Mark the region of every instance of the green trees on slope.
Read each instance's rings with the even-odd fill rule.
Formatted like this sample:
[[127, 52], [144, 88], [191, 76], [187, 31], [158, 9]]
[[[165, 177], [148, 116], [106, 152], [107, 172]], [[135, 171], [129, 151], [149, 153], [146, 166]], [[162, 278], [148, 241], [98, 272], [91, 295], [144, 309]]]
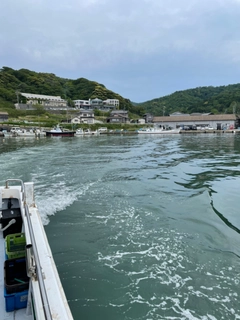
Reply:
[[178, 91], [170, 95], [156, 99], [140, 104], [146, 111], [155, 115], [163, 115], [162, 109], [165, 108], [165, 115], [178, 111], [184, 113], [207, 113], [211, 112], [216, 114], [225, 113], [234, 113], [232, 112], [240, 113], [240, 84], [231, 85], [216, 87], [208, 86], [210, 87], [199, 87], [194, 89], [190, 89], [182, 91]]
[[76, 80], [66, 79], [58, 77], [56, 75], [49, 73], [39, 73], [25, 69], [15, 70], [8, 67], [3, 67], [0, 71], [0, 107], [3, 108], [5, 101], [13, 104], [17, 102], [17, 98], [16, 91], [39, 94], [59, 96], [70, 101], [78, 99], [82, 99], [86, 100], [90, 98], [98, 98], [104, 100], [108, 98], [119, 99], [121, 108], [128, 110], [132, 107], [131, 101], [105, 88], [105, 86], [94, 81], [90, 81], [84, 78], [80, 78]]
[[212, 86], [195, 88], [182, 91], [178, 91], [170, 95], [155, 99], [139, 104], [131, 103], [131, 101], [108, 89], [102, 84], [82, 78], [74, 80], [61, 78], [51, 73], [39, 73], [25, 69], [15, 70], [8, 67], [3, 67], [0, 70], [0, 110], [5, 110], [14, 109], [14, 105], [17, 101], [16, 91], [23, 92], [59, 96], [68, 100], [71, 106], [73, 100], [81, 99], [85, 100], [89, 99], [98, 98], [104, 100], [110, 98], [119, 99], [120, 103], [120, 108], [127, 110], [132, 114], [136, 114], [141, 117], [146, 113], [151, 113], [158, 116], [171, 114], [178, 111], [184, 113], [223, 113], [240, 113], [240, 84], [236, 84], [232, 85], [215, 87]]

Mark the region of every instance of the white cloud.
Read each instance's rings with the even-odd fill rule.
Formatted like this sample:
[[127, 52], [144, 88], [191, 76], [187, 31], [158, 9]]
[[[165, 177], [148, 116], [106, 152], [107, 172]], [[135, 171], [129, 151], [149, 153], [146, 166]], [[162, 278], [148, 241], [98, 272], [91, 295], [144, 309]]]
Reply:
[[[15, 57], [14, 66], [19, 65], [24, 61], [24, 67], [36, 64], [37, 68], [49, 69], [53, 68], [63, 73], [76, 70], [76, 77], [80, 77], [82, 73], [93, 75], [98, 72], [104, 74], [105, 70], [118, 70], [119, 65], [123, 66], [131, 72], [131, 67], [139, 64], [139, 70], [151, 68], [151, 60], [158, 61], [158, 70], [164, 69], [164, 60], [168, 60], [170, 65], [185, 60], [187, 69], [191, 59], [200, 61], [206, 64], [224, 64], [225, 62], [234, 64], [238, 62], [240, 22], [238, 16], [240, 5], [240, 0], [167, 0], [97, 0], [34, 0], [11, 0], [1, 0], [0, 5], [1, 34], [0, 39], [0, 59], [10, 61], [10, 57]], [[189, 57], [188, 62], [183, 56]]]

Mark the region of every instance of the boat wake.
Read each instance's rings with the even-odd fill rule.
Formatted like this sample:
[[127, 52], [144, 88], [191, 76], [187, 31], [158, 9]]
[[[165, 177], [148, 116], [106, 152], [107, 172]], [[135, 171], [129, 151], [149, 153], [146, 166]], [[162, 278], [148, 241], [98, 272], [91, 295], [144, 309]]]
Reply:
[[[108, 240], [109, 245], [98, 253], [99, 268], [110, 274], [112, 288], [112, 292], [109, 296], [109, 305], [120, 309], [125, 319], [164, 319], [217, 320], [220, 316], [224, 319], [238, 319], [240, 315], [238, 307], [238, 266], [229, 267], [229, 260], [232, 256], [231, 252], [225, 256], [225, 262], [213, 249], [210, 253], [200, 246], [196, 250], [195, 240], [192, 235], [185, 233], [179, 233], [176, 229], [172, 229], [154, 226], [146, 228], [140, 215], [133, 214], [131, 209], [121, 220], [124, 225], [116, 234], [111, 236]], [[151, 216], [151, 213], [144, 212], [144, 216]], [[194, 234], [194, 238], [198, 238], [198, 234]], [[138, 312], [140, 317], [135, 317]], [[114, 218], [111, 214], [110, 220]], [[99, 224], [103, 222], [100, 218]]]
[[93, 183], [89, 183], [88, 185], [84, 185], [81, 187], [67, 186], [64, 182], [60, 182], [53, 185], [49, 185], [46, 189], [46, 185], [36, 185], [36, 202], [38, 207], [41, 208], [41, 212], [40, 212], [43, 224], [46, 225], [50, 222], [49, 217], [56, 214], [58, 212], [64, 210], [71, 205], [92, 186]]

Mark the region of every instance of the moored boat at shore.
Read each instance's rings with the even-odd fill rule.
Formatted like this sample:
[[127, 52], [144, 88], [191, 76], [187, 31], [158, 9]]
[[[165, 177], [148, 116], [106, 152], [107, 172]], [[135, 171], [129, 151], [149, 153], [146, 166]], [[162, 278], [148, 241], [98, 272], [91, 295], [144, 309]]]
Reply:
[[15, 136], [26, 137], [35, 137], [36, 135], [35, 131], [32, 129], [22, 129], [18, 131]]
[[4, 136], [13, 137], [41, 137], [46, 136], [46, 132], [44, 131], [40, 128], [28, 128], [12, 127], [9, 133], [5, 129]]
[[58, 136], [73, 137], [75, 135], [76, 131], [73, 131], [66, 129], [61, 128], [58, 124], [56, 127], [55, 127], [49, 131], [44, 131], [46, 132], [46, 136]]
[[97, 135], [99, 134], [97, 130], [95, 131], [93, 131], [89, 129], [83, 130], [82, 128], [78, 128], [80, 129], [77, 129], [75, 135], [77, 136], [92, 135]]
[[151, 128], [143, 128], [137, 131], [139, 135], [140, 134], [179, 134], [180, 132], [180, 128], [178, 129], [174, 129], [168, 128], [166, 129], [162, 128], [158, 128], [155, 127]]
[[23, 183], [20, 179], [8, 179], [4, 186], [0, 186], [0, 192], [1, 232], [2, 236], [0, 240], [0, 262], [2, 266], [0, 276], [0, 319], [19, 320], [51, 320], [55, 319], [62, 320], [73, 320], [71, 312], [66, 299], [48, 241], [44, 229], [39, 212], [34, 200], [34, 187], [32, 182]]
[[16, 137], [19, 135], [17, 134], [22, 132], [22, 129], [19, 127], [12, 127], [10, 131], [11, 136]]

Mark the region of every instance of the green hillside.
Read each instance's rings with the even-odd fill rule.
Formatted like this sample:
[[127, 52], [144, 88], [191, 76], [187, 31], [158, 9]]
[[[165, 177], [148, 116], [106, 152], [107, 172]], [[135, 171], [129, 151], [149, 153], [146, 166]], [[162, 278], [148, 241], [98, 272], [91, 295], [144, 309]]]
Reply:
[[62, 78], [50, 73], [39, 73], [25, 69], [15, 70], [8, 67], [3, 67], [0, 70], [0, 110], [9, 112], [10, 116], [16, 112], [14, 105], [17, 101], [16, 91], [39, 94], [60, 96], [64, 99], [68, 99], [70, 107], [72, 104], [72, 100], [79, 99], [89, 99], [98, 98], [104, 100], [110, 98], [120, 99], [120, 109], [124, 109], [129, 111], [131, 115], [143, 116], [144, 113], [151, 113], [156, 116], [167, 115], [178, 111], [184, 113], [196, 113], [194, 112], [219, 114], [224, 113], [236, 113], [240, 114], [240, 84], [215, 87], [211, 86], [207, 87], [200, 87], [176, 92], [170, 95], [144, 102], [145, 103], [135, 103], [109, 90], [102, 84], [82, 78], [74, 80]]
[[202, 113], [207, 113], [211, 112], [215, 114], [230, 113], [240, 113], [240, 84], [236, 84], [232, 85], [215, 87], [210, 86], [208, 87], [199, 87], [194, 89], [190, 89], [182, 91], [178, 91], [170, 95], [155, 99], [139, 104], [141, 106], [147, 111], [145, 112], [151, 113], [157, 116], [166, 115], [173, 113], [178, 111], [184, 113], [193, 113], [197, 112]]
[[74, 80], [61, 78], [51, 73], [39, 73], [25, 69], [15, 70], [8, 67], [3, 67], [0, 70], [0, 110], [5, 111], [10, 111], [14, 109], [14, 105], [17, 101], [16, 91], [38, 94], [60, 96], [64, 99], [68, 100], [70, 105], [72, 104], [72, 100], [79, 99], [87, 100], [89, 99], [98, 98], [104, 100], [110, 98], [119, 99], [120, 103], [120, 108], [123, 109], [128, 110], [133, 113], [143, 113], [144, 111], [140, 106], [134, 107], [131, 103], [129, 99], [126, 99], [114, 92], [109, 90], [102, 84], [82, 78]]

